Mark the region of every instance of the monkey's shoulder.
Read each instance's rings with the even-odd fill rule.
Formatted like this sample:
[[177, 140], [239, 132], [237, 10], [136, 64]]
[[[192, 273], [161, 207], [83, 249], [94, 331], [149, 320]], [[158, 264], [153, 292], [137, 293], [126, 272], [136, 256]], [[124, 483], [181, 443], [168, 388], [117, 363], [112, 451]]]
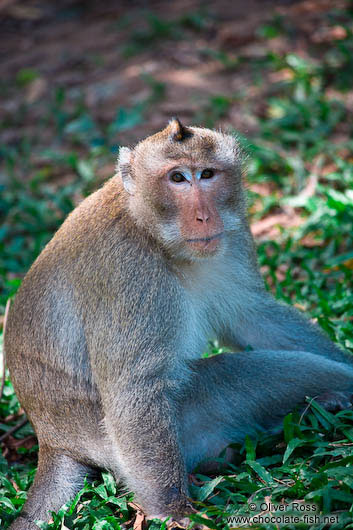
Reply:
[[126, 208], [126, 200], [118, 180], [114, 176], [100, 189], [86, 198], [72, 211], [38, 258], [34, 265], [34, 269], [39, 270], [43, 273], [46, 268], [52, 273], [69, 267], [71, 271], [79, 271], [87, 276], [91, 269], [98, 269], [108, 275], [110, 271], [115, 272], [118, 264], [128, 263], [131, 267], [145, 257], [150, 259], [151, 245], [147, 233], [139, 233]]

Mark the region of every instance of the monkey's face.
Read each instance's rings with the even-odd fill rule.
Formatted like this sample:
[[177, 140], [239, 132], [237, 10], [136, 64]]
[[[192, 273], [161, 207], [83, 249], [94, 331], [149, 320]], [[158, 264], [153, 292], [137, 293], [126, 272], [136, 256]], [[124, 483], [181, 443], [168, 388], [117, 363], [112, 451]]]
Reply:
[[195, 165], [191, 165], [189, 160], [182, 164], [173, 164], [171, 168], [167, 166], [160, 183], [162, 193], [158, 202], [159, 210], [161, 214], [161, 222], [159, 228], [160, 235], [167, 246], [183, 254], [187, 254], [201, 257], [215, 254], [222, 248], [225, 235], [225, 224], [222, 218], [220, 200], [224, 186], [224, 174], [220, 168]]
[[244, 202], [239, 165], [239, 149], [234, 138], [214, 131], [192, 127], [186, 128], [174, 119], [165, 130], [143, 141], [131, 152], [123, 151], [120, 157], [120, 170], [125, 188], [130, 195], [129, 202], [130, 211], [139, 226], [149, 231], [173, 256], [190, 260], [209, 257], [224, 251], [228, 243], [229, 232], [236, 230], [244, 209]]

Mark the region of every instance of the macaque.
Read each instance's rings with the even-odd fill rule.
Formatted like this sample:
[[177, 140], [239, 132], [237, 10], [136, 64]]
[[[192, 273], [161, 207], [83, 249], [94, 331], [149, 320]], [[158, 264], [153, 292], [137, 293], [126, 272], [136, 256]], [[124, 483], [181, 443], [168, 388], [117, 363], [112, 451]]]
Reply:
[[[103, 187], [84, 200], [68, 217], [28, 272], [10, 310], [5, 341], [8, 365], [15, 390], [37, 434], [39, 445], [38, 471], [22, 513], [12, 525], [12, 530], [35, 530], [35, 520], [45, 520], [80, 489], [86, 476], [96, 469], [108, 470], [132, 490], [148, 517], [181, 519], [192, 510], [187, 487], [187, 474], [199, 461], [216, 457], [229, 443], [242, 441], [246, 435], [277, 428], [287, 412], [304, 402], [306, 396], [317, 397], [329, 408], [350, 406], [353, 389], [353, 367], [348, 356], [295, 309], [275, 301], [265, 288], [257, 266], [253, 240], [248, 224], [242, 177], [240, 148], [233, 136], [203, 128], [186, 126], [174, 118], [164, 130], [140, 142], [132, 149], [121, 147], [117, 172]], [[240, 352], [201, 358], [211, 337]]]

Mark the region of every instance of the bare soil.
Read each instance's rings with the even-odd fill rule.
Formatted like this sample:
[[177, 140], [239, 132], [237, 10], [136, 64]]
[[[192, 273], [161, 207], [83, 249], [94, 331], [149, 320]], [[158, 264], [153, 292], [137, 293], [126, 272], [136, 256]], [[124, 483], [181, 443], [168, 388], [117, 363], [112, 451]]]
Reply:
[[[325, 40], [325, 28], [321, 23], [323, 15], [335, 5], [340, 6], [343, 2], [328, 0], [223, 0], [203, 2], [192, 0], [165, 1], [63, 0], [52, 2], [41, 0], [1, 0], [0, 5], [0, 93], [1, 97], [0, 118], [6, 125], [0, 132], [0, 141], [5, 144], [15, 144], [34, 133], [38, 121], [47, 115], [56, 88], [65, 87], [67, 100], [74, 105], [80, 99], [99, 122], [104, 124], [112, 120], [118, 107], [129, 107], [144, 99], [149, 91], [146, 75], [165, 86], [163, 97], [152, 105], [144, 123], [125, 132], [116, 142], [131, 144], [162, 127], [170, 117], [176, 115], [187, 123], [205, 119], [210, 97], [227, 96], [231, 99], [230, 109], [216, 123], [220, 126], [231, 126], [248, 136], [257, 128], [252, 114], [262, 115], [265, 107], [265, 99], [271, 86], [265, 74], [257, 71], [250, 59], [262, 57], [266, 52], [264, 41], [258, 31], [259, 27], [276, 16], [284, 17], [290, 33], [271, 40], [271, 48], [276, 51], [291, 51], [302, 55]], [[221, 50], [231, 57], [241, 56], [249, 59], [232, 71], [212, 56], [212, 51]], [[205, 18], [199, 30], [179, 22], [183, 16], [199, 13]], [[152, 34], [148, 19], [150, 14], [170, 23], [167, 29]], [[22, 87], [18, 77], [23, 69], [32, 69], [39, 74], [33, 81]], [[137, 46], [135, 34], [141, 32], [145, 35], [137, 53], [127, 57], [128, 50]], [[49, 125], [42, 139], [44, 147], [56, 140]]]

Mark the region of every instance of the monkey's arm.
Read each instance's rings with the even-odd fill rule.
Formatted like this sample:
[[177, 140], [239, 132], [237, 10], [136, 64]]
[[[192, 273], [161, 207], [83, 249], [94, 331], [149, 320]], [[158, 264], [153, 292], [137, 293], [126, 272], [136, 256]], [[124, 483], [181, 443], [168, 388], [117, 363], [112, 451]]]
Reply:
[[190, 511], [190, 505], [187, 499], [187, 484], [184, 458], [180, 448], [179, 422], [175, 408], [175, 396], [187, 377], [187, 369], [179, 365], [178, 359], [180, 336], [178, 322], [182, 321], [178, 309], [178, 294], [160, 269], [157, 261], [144, 276], [137, 272], [132, 261], [120, 285], [111, 283], [111, 292], [105, 291], [96, 310], [89, 315], [86, 336], [92, 369], [101, 399], [104, 416], [104, 427], [112, 444], [114, 459], [111, 463], [111, 469], [116, 477], [122, 479], [135, 494], [148, 516], [180, 516]]
[[[129, 489], [135, 493], [137, 500], [143, 507], [148, 516], [163, 518], [171, 515], [178, 517], [190, 512], [190, 505], [187, 498], [186, 470], [181, 450], [179, 427], [173, 397], [173, 382], [168, 382], [158, 375], [145, 377], [142, 369], [137, 366], [137, 374], [133, 381], [120, 381], [120, 389], [113, 385], [113, 381], [108, 382], [116, 392], [104, 393], [105, 427], [112, 442], [117, 460], [112, 463], [112, 470], [116, 477], [124, 480]], [[155, 352], [156, 355], [163, 352]]]
[[239, 292], [239, 299], [243, 301], [242, 305], [237, 307], [235, 317], [223, 335], [226, 343], [244, 348], [249, 345], [254, 349], [260, 349], [265, 348], [273, 350], [296, 350], [307, 351], [327, 357], [337, 361], [349, 362], [349, 356], [324, 335], [317, 325], [313, 324], [296, 309], [278, 302], [257, 283], [255, 289], [250, 289], [241, 285], [237, 285]]
[[[179, 415], [182, 427], [182, 436], [188, 470], [192, 470], [197, 463], [204, 459], [216, 457], [231, 442], [242, 442], [246, 435], [253, 435], [258, 431], [272, 429], [276, 431], [281, 426], [284, 416], [298, 405], [305, 405], [305, 396], [321, 397], [320, 402], [330, 409], [331, 403], [324, 395], [347, 393], [351, 398], [353, 390], [353, 368], [304, 351], [299, 351], [301, 362], [298, 362], [297, 352], [283, 351], [263, 351], [222, 354], [193, 362], [193, 377], [190, 384], [185, 387], [181, 402], [181, 410]], [[341, 408], [346, 408], [350, 406], [349, 400], [343, 399]]]

